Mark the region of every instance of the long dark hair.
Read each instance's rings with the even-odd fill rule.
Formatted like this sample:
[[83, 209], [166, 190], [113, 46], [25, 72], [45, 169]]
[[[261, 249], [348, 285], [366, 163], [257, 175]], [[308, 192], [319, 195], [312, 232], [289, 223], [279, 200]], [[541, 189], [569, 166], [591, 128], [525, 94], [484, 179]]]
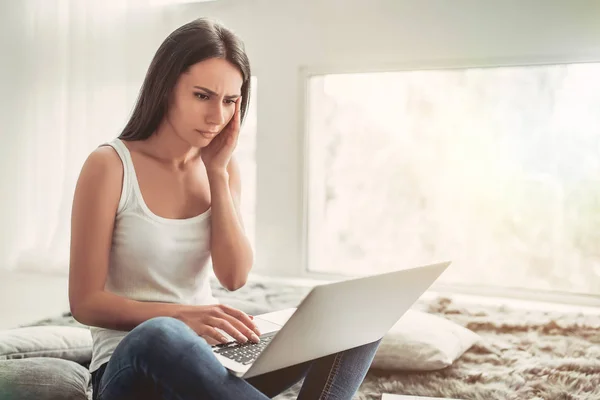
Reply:
[[170, 96], [180, 75], [187, 71], [189, 67], [201, 61], [212, 58], [222, 58], [237, 66], [243, 75], [241, 111], [241, 120], [244, 120], [249, 105], [250, 93], [250, 81], [251, 75], [250, 64], [243, 43], [240, 38], [231, 31], [218, 23], [204, 18], [199, 18], [182, 26], [174, 31], [166, 38], [158, 49], [149, 67], [132, 114], [119, 138], [132, 141], [147, 139], [155, 132], [168, 110]]

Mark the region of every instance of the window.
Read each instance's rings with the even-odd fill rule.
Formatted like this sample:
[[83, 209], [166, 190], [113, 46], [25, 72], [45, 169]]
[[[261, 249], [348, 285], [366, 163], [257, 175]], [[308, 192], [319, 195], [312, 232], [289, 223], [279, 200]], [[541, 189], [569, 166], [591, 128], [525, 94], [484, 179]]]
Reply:
[[315, 76], [309, 79], [308, 164], [308, 215], [309, 271], [361, 275], [450, 259], [453, 263], [440, 282], [598, 294], [600, 281], [600, 63], [581, 64], [330, 75]]

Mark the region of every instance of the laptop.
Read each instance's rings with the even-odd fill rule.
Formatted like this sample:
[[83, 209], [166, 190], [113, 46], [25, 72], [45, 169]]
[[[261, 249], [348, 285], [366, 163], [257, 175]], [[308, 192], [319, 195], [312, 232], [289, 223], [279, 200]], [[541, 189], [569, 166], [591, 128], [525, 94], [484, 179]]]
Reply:
[[451, 262], [443, 262], [419, 267], [316, 286], [309, 293], [297, 307], [260, 315], [254, 317], [254, 322], [261, 332], [260, 343], [238, 343], [228, 335], [232, 342], [213, 345], [212, 350], [219, 361], [233, 374], [245, 379], [329, 355], [376, 341], [382, 338], [388, 331], [449, 266]]

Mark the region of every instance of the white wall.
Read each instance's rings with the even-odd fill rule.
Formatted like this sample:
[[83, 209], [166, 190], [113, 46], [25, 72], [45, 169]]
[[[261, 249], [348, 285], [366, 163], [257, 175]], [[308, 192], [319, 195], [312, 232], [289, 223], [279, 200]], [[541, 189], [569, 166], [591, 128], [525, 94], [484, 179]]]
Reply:
[[320, 0], [221, 0], [213, 3], [184, 6], [174, 23], [183, 23], [200, 16], [216, 17], [240, 34], [245, 41], [258, 81], [258, 150], [257, 271], [268, 270], [270, 274], [297, 275], [304, 271], [303, 180], [302, 152], [303, 140], [302, 116], [304, 112], [302, 78], [306, 72], [331, 72], [481, 65], [520, 64], [600, 60], [600, 1], [513, 0], [507, 1], [457, 0]]
[[[330, 72], [438, 66], [514, 64], [587, 60], [600, 60], [600, 1], [560, 0], [361, 0], [219, 0], [213, 3], [179, 6], [178, 13], [168, 15], [156, 30], [166, 34], [165, 26], [175, 27], [198, 16], [211, 16], [219, 18], [244, 38], [259, 82], [258, 153], [257, 272], [269, 271], [269, 275], [297, 275], [304, 269], [302, 132], [303, 98], [302, 77], [306, 68], [314, 72]], [[27, 49], [27, 33], [19, 23], [26, 19], [24, 1], [0, 1], [0, 74], [0, 140], [0, 224], [11, 227], [17, 222], [18, 200], [9, 191], [18, 184], [19, 171], [10, 167], [17, 164], [15, 147], [20, 145], [18, 124], [11, 125], [27, 97], [26, 84], [21, 77]], [[35, 278], [19, 279], [2, 275], [0, 282], [19, 289], [6, 292], [4, 300], [23, 301], [18, 318], [26, 322], [66, 310], [66, 281], [64, 277], [51, 284], [48, 280], [38, 282]], [[4, 260], [12, 241], [13, 231], [2, 228], [0, 232], [0, 260]], [[23, 288], [46, 290], [44, 307], [28, 302], [32, 292]], [[144, 46], [150, 56], [150, 47], [158, 45], [155, 35], [148, 36], [143, 29], [135, 30], [135, 35], [148, 42]], [[140, 81], [149, 58], [132, 67], [130, 78]], [[4, 323], [9, 323], [3, 310]], [[14, 296], [22, 292], [21, 300]]]
[[[13, 227], [16, 223], [18, 204], [16, 196], [9, 190], [18, 184], [18, 170], [10, 167], [17, 164], [15, 158], [17, 154], [15, 148], [19, 146], [18, 125], [14, 116], [19, 115], [19, 111], [23, 109], [22, 104], [24, 97], [15, 95], [25, 87], [23, 80], [22, 69], [25, 49], [20, 45], [22, 41], [19, 36], [23, 34], [18, 24], [24, 17], [24, 7], [9, 1], [0, 1], [0, 75], [5, 78], [0, 78], [0, 222], [4, 227], [8, 226]], [[0, 263], [5, 262], [8, 249], [12, 244], [13, 233], [8, 229], [1, 228], [0, 233]], [[1, 270], [4, 265], [0, 265]]]
[[[502, 0], [345, 0], [219, 0], [214, 2], [175, 6], [156, 29], [162, 33], [165, 26], [175, 27], [199, 16], [216, 17], [240, 34], [245, 40], [258, 80], [258, 149], [257, 272], [267, 270], [272, 274], [297, 275], [304, 269], [303, 130], [303, 78], [307, 72], [337, 72], [472, 65], [519, 64], [587, 60], [600, 60], [600, 2], [593, 0]], [[18, 2], [0, 2], [1, 73], [15, 79], [0, 79], [3, 94], [17, 93], [26, 83], [19, 81], [19, 59], [27, 49], [19, 45], [25, 43], [24, 32], [13, 22], [25, 19]], [[14, 147], [19, 145], [18, 134], [10, 124], [0, 124], [0, 176], [3, 192], [18, 180], [18, 172], [11, 168]], [[0, 222], [15, 218], [16, 199], [8, 193], [0, 193]], [[14, 116], [20, 108], [19, 100], [27, 97], [2, 95], [0, 116]], [[0, 235], [0, 258], [12, 234], [3, 229]], [[158, 45], [155, 34], [151, 37], [133, 30], [135, 35]], [[144, 68], [149, 60], [143, 60]]]
[[[0, 1], [0, 224], [0, 269], [36, 269], [66, 272], [65, 260], [68, 256], [68, 232], [72, 191], [82, 163], [95, 146], [115, 136], [129, 114], [148, 65], [156, 48], [171, 29], [162, 22], [168, 20], [169, 10], [141, 9], [143, 0], [130, 0], [125, 8], [122, 1], [36, 0]], [[128, 84], [136, 87], [130, 93]]]

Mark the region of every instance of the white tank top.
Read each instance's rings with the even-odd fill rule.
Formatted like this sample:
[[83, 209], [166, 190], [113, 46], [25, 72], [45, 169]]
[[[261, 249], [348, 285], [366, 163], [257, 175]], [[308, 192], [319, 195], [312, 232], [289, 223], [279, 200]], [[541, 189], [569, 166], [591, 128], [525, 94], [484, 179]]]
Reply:
[[[219, 303], [212, 295], [209, 279], [210, 239], [210, 209], [201, 215], [186, 219], [169, 219], [158, 216], [151, 212], [143, 200], [129, 150], [119, 138], [105, 144], [112, 146], [118, 154], [124, 167], [123, 185], [116, 215], [110, 254], [109, 268], [105, 286], [106, 291], [132, 299], [140, 301], [203, 305]], [[89, 369], [93, 372], [109, 360], [114, 350], [128, 332], [94, 327], [90, 327], [93, 340], [92, 362]]]

